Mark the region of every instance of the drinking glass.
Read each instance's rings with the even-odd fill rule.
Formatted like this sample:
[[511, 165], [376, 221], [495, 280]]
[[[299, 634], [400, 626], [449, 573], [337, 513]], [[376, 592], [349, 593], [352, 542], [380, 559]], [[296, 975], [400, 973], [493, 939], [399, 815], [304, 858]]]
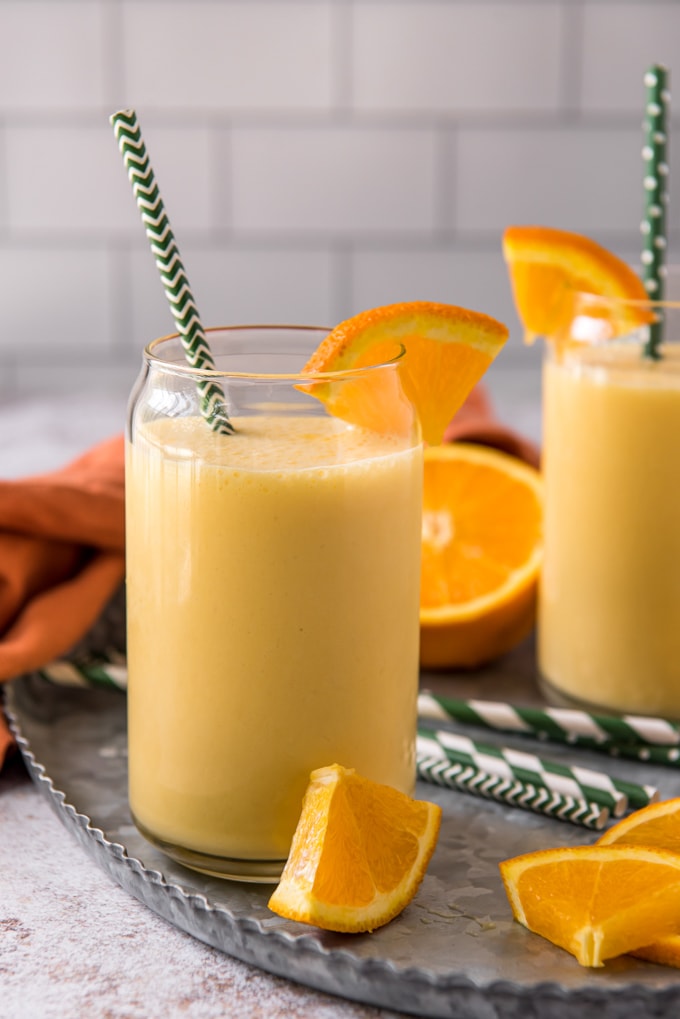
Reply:
[[[628, 302], [580, 294], [575, 296], [569, 331], [548, 343], [544, 371], [544, 408], [545, 548], [539, 600], [538, 652], [540, 672], [550, 698], [618, 712], [680, 717], [680, 302]], [[663, 341], [655, 357], [645, 356], [652, 329], [662, 329]], [[622, 321], [631, 323], [619, 334]]]
[[[127, 434], [126, 489], [129, 699], [129, 795], [134, 821], [146, 838], [184, 865], [219, 876], [256, 881], [277, 881], [287, 855], [311, 770], [337, 763], [411, 794], [414, 789], [418, 665], [422, 447], [416, 413], [400, 386], [400, 349], [384, 364], [318, 376], [303, 375], [300, 370], [326, 330], [282, 326], [208, 329], [215, 370], [190, 369], [178, 336], [161, 337], [146, 348], [142, 372], [131, 398]], [[198, 384], [211, 379], [221, 386], [235, 434], [218, 434], [202, 415]]]

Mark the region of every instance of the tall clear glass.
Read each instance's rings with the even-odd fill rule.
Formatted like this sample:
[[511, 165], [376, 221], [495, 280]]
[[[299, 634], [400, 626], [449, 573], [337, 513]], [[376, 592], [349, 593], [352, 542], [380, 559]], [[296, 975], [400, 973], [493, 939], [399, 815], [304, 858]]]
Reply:
[[[680, 304], [610, 301], [590, 295], [577, 295], [569, 332], [549, 342], [544, 372], [544, 408], [545, 548], [539, 600], [539, 667], [549, 694], [607, 710], [680, 718]], [[644, 356], [650, 330], [662, 322], [663, 342], [657, 359]], [[617, 335], [625, 320], [631, 324]]]
[[[212, 329], [207, 334], [216, 365], [214, 373], [189, 369], [178, 336], [157, 339], [145, 350], [143, 370], [131, 399], [127, 437], [126, 489], [129, 696], [129, 793], [134, 822], [148, 839], [179, 861], [200, 871], [245, 880], [276, 881], [285, 861], [311, 770], [336, 762], [409, 793], [414, 789], [418, 660], [422, 453], [418, 420], [399, 383], [399, 353], [382, 365], [310, 378], [299, 371], [326, 331], [285, 326]], [[201, 416], [197, 382], [211, 376], [222, 385], [235, 434], [220, 435]], [[326, 412], [330, 402], [344, 417]]]

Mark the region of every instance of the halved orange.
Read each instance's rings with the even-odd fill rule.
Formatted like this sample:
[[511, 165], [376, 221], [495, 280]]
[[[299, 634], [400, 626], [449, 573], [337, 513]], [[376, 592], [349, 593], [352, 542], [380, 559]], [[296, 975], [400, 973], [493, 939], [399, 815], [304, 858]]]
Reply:
[[[680, 798], [674, 798], [649, 805], [632, 813], [607, 830], [598, 840], [597, 845], [634, 845], [680, 853]], [[680, 934], [671, 934], [631, 953], [643, 959], [665, 965], [680, 967]]]
[[[342, 371], [376, 364], [393, 356], [399, 345], [406, 349], [399, 370], [404, 390], [417, 409], [425, 441], [431, 444], [440, 443], [447, 425], [503, 346], [508, 336], [507, 328], [489, 316], [455, 306], [430, 302], [405, 302], [371, 309], [340, 323], [325, 338], [305, 366], [304, 372]], [[390, 399], [371, 385], [368, 376], [362, 384], [335, 387], [316, 383], [310, 391], [325, 402], [332, 413], [347, 420], [372, 427], [391, 427], [394, 413], [389, 410]]]
[[[591, 239], [576, 233], [540, 226], [510, 226], [503, 234], [503, 250], [510, 276], [515, 304], [529, 343], [538, 336], [550, 338], [559, 336], [569, 324], [574, 315], [574, 295], [578, 293], [594, 294], [602, 297], [644, 302], [649, 300], [641, 279], [625, 262]], [[610, 320], [613, 335], [620, 335], [650, 320], [648, 312], [634, 305], [617, 305], [615, 310], [604, 302], [599, 306], [590, 306], [589, 315]]]
[[582, 966], [600, 967], [606, 959], [630, 952], [680, 931], [680, 855], [638, 846], [605, 846], [595, 845], [546, 850], [527, 854], [501, 862], [500, 871], [515, 919], [531, 930], [573, 954]]
[[421, 663], [424, 667], [474, 667], [508, 652], [530, 633], [535, 623], [537, 582], [542, 555], [542, 480], [539, 472], [516, 458], [492, 448], [457, 442], [425, 449], [420, 601]]
[[391, 787], [374, 782], [336, 764], [312, 772], [288, 859], [279, 884], [269, 900], [269, 908], [281, 916], [338, 932], [361, 932], [374, 930], [396, 917], [415, 896], [436, 845], [441, 819], [441, 808], [433, 803], [413, 799]]

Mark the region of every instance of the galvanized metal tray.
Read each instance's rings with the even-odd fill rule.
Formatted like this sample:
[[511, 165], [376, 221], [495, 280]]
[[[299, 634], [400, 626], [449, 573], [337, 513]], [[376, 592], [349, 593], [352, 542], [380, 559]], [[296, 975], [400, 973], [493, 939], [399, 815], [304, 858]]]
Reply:
[[[680, 1013], [680, 972], [623, 956], [597, 971], [582, 969], [573, 958], [513, 922], [497, 869], [500, 859], [544, 847], [592, 842], [596, 836], [584, 829], [460, 793], [420, 783], [417, 795], [439, 801], [444, 811], [439, 844], [417, 897], [395, 921], [370, 935], [336, 935], [277, 918], [266, 907], [271, 888], [206, 878], [172, 862], [139, 836], [131, 821], [126, 796], [126, 719], [124, 695], [113, 691], [56, 687], [35, 674], [17, 679], [6, 694], [6, 707], [27, 767], [65, 826], [94, 860], [125, 889], [179, 928], [222, 951], [268, 971], [345, 998], [414, 1015], [452, 1019], [620, 1019], [631, 1016], [676, 1018]], [[513, 699], [525, 703], [540, 703], [533, 677], [533, 648], [528, 644], [492, 670], [467, 675], [423, 677], [423, 684], [453, 696]], [[659, 786], [664, 796], [680, 795], [680, 771], [619, 762], [579, 752], [578, 762]], [[551, 756], [574, 761], [574, 751], [550, 746]]]

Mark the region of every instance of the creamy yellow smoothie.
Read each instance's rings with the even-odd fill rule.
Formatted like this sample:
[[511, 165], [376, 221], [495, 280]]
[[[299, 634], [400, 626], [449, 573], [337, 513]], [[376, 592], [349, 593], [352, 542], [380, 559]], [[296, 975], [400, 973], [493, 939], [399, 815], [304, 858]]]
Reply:
[[280, 861], [286, 857], [311, 769], [336, 762], [410, 793], [415, 781], [414, 745], [418, 672], [419, 563], [422, 485], [421, 446], [347, 425], [335, 418], [269, 414], [235, 420], [236, 434], [227, 437], [212, 432], [201, 418], [162, 419], [139, 424], [127, 449], [127, 511], [130, 804], [136, 822], [153, 840], [217, 859]]
[[541, 673], [550, 686], [570, 698], [621, 711], [680, 717], [680, 352], [668, 344], [659, 362], [642, 361], [638, 344], [614, 343], [607, 346], [584, 347], [547, 359], [544, 375], [545, 550], [539, 613], [539, 661]]

